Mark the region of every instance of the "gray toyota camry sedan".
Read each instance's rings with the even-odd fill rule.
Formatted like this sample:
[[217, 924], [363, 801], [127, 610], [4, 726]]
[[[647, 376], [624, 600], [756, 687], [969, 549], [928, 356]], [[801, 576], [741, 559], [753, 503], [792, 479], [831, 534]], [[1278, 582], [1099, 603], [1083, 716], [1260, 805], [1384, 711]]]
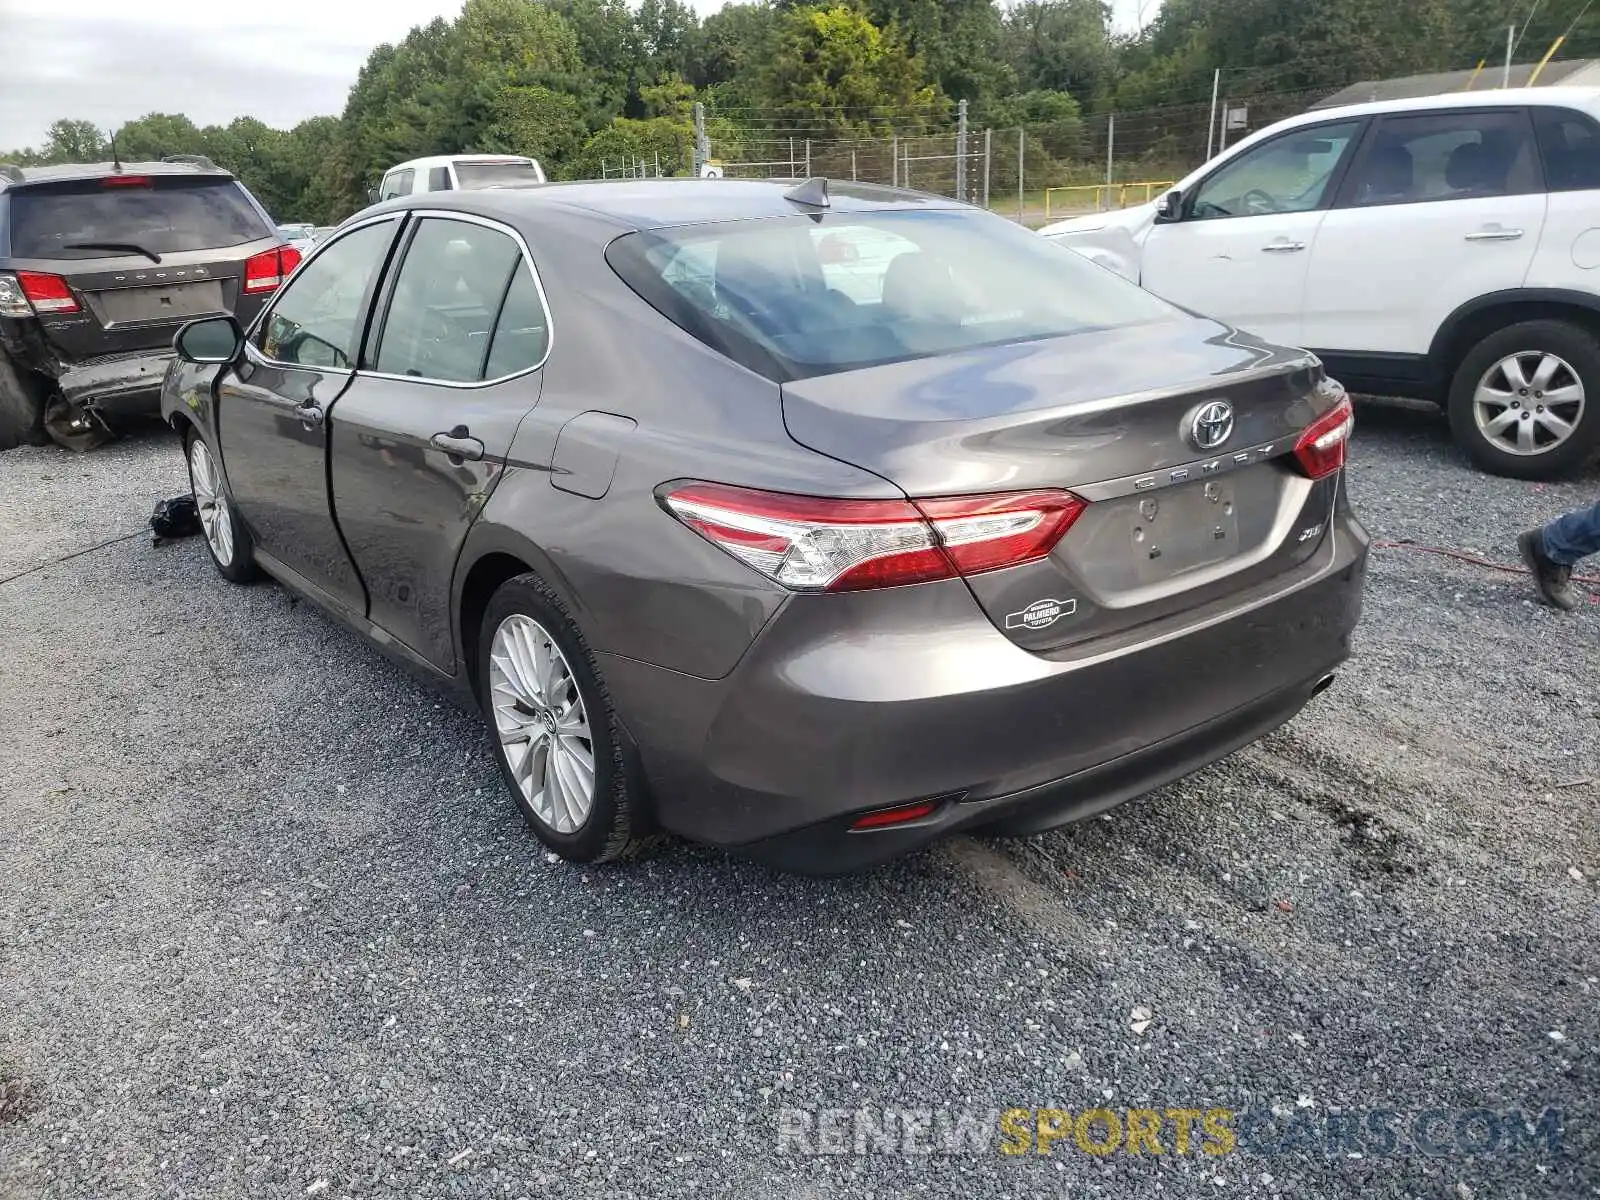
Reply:
[[481, 709], [509, 793], [544, 844], [574, 862], [611, 859], [661, 829], [799, 870], [826, 872], [872, 865], [956, 829], [1028, 833], [1088, 817], [1213, 761], [1285, 722], [1333, 680], [1360, 612], [1367, 543], [1342, 484], [1352, 406], [1316, 359], [1181, 310], [996, 216], [924, 194], [837, 183], [685, 180], [563, 185], [420, 195], [369, 208], [318, 245], [247, 330], [220, 316], [185, 326], [164, 389], [163, 414], [181, 432], [210, 555], [229, 581], [269, 574]]

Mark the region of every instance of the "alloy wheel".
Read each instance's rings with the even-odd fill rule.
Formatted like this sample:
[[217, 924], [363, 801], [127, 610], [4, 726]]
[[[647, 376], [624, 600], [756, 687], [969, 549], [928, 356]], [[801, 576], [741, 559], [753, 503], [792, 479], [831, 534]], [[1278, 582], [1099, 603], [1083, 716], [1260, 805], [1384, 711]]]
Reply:
[[1557, 355], [1542, 351], [1512, 353], [1492, 365], [1482, 377], [1473, 396], [1473, 414], [1479, 432], [1497, 448], [1512, 455], [1531, 456], [1546, 453], [1565, 443], [1579, 426], [1587, 400], [1583, 382], [1571, 365]]
[[582, 829], [594, 807], [595, 775], [593, 742], [585, 706], [569, 663], [547, 630], [530, 616], [514, 613], [503, 620], [494, 633], [490, 653], [490, 693], [496, 732], [510, 771], [528, 805], [543, 823], [558, 834], [571, 835]]
[[234, 553], [234, 539], [230, 507], [213, 459], [204, 441], [196, 436], [191, 443], [189, 458], [192, 486], [201, 525], [208, 544], [218, 563], [225, 567], [231, 564]]

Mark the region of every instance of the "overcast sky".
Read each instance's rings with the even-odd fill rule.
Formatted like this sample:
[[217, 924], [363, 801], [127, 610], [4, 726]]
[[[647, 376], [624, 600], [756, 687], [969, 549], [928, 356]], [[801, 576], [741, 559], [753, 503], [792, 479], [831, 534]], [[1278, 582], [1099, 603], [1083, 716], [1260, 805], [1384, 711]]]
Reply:
[[[59, 117], [82, 118], [106, 129], [151, 112], [185, 113], [200, 125], [225, 124], [238, 115], [252, 115], [270, 125], [287, 128], [308, 116], [339, 113], [357, 72], [374, 45], [403, 38], [412, 26], [459, 12], [462, 0], [275, 0], [262, 4], [225, 0], [158, 0], [144, 5], [123, 0], [0, 0], [0, 150], [40, 145], [49, 124]], [[1119, 27], [1132, 28], [1141, 6], [1148, 21], [1160, 0], [1115, 0]], [[691, 0], [702, 15], [722, 7], [725, 0]]]

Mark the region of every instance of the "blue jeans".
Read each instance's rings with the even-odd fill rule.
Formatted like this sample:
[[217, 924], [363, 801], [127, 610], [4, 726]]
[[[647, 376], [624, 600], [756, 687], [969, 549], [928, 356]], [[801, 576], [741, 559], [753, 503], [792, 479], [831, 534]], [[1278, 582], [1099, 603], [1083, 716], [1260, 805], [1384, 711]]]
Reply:
[[1571, 566], [1583, 558], [1600, 552], [1600, 502], [1590, 507], [1571, 512], [1543, 527], [1544, 552], [1556, 564]]

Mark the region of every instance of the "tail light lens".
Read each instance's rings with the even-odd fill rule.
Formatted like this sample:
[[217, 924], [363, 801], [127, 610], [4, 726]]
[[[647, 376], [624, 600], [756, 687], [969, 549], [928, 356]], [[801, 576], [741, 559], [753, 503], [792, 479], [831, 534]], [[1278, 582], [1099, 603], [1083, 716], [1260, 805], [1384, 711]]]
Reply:
[[877, 810], [866, 814], [853, 821], [849, 828], [854, 831], [861, 831], [893, 827], [922, 820], [936, 812], [941, 805], [936, 801], [925, 801]]
[[1351, 401], [1346, 396], [1304, 430], [1296, 444], [1294, 454], [1303, 472], [1313, 480], [1319, 480], [1339, 470], [1346, 465], [1348, 443], [1353, 430], [1354, 416]]
[[254, 255], [246, 261], [243, 290], [245, 294], [259, 294], [275, 291], [301, 261], [301, 253], [292, 247], [281, 247]]
[[1064, 490], [923, 500], [838, 500], [773, 493], [713, 484], [693, 484], [675, 489], [663, 498], [667, 508], [690, 528], [772, 580], [794, 590], [834, 592], [888, 587], [946, 579], [1021, 564], [1047, 556], [1087, 504]]
[[130, 175], [113, 175], [103, 178], [100, 182], [100, 186], [107, 189], [118, 188], [149, 188], [153, 186], [153, 182], [150, 176]]
[[22, 289], [19, 281], [15, 275], [10, 273], [0, 272], [0, 317], [25, 318], [33, 315], [33, 310]]
[[41, 315], [60, 315], [80, 312], [80, 307], [65, 279], [55, 275], [35, 272], [19, 271], [16, 277], [23, 293], [35, 312]]

